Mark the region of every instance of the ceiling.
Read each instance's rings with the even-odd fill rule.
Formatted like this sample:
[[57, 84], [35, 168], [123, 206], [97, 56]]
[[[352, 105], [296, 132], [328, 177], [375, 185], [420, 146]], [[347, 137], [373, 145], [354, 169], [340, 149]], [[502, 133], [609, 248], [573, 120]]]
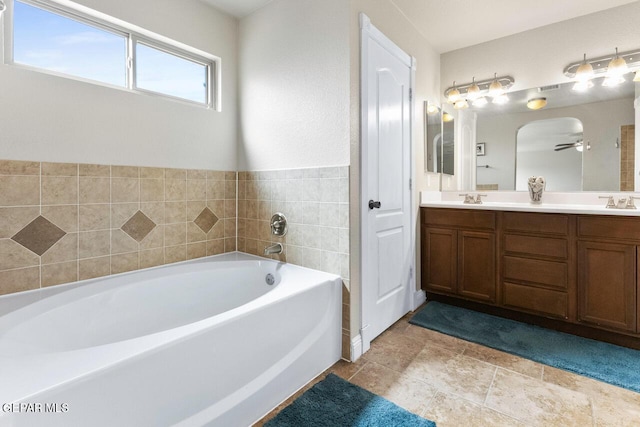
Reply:
[[[445, 0], [390, 0], [436, 50], [438, 54], [474, 45], [510, 35], [637, 1], [638, 0]], [[238, 18], [245, 17], [273, 0], [200, 0]]]
[[246, 16], [261, 8], [273, 0], [200, 0], [203, 2], [232, 15], [237, 18], [241, 18]]

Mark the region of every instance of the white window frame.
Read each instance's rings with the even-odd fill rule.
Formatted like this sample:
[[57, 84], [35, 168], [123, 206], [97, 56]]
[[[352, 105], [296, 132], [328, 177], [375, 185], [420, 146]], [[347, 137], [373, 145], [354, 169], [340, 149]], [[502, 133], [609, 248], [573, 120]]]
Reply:
[[[65, 78], [142, 94], [164, 98], [221, 111], [221, 58], [158, 34], [78, 4], [68, 0], [18, 0], [25, 3], [123, 37], [126, 44], [126, 54], [125, 63], [126, 71], [125, 86], [120, 86], [14, 62], [13, 47], [13, 20], [14, 0], [0, 0], [6, 4], [6, 10], [0, 14], [4, 25], [4, 51], [3, 60], [4, 64]], [[149, 90], [138, 88], [136, 84], [136, 60], [135, 47], [138, 42], [180, 58], [202, 65], [206, 68], [207, 81], [206, 102], [202, 103]]]

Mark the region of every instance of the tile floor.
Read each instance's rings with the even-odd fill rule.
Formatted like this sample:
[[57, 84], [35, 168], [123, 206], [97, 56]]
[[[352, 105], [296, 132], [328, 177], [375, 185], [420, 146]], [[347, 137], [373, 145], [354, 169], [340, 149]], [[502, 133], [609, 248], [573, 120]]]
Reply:
[[480, 426], [598, 426], [640, 426], [640, 394], [446, 335], [409, 324], [411, 313], [397, 322], [373, 342], [370, 351], [354, 363], [338, 362], [261, 420], [255, 426], [261, 426], [314, 384], [331, 372], [379, 395], [414, 413], [436, 422], [439, 427]]

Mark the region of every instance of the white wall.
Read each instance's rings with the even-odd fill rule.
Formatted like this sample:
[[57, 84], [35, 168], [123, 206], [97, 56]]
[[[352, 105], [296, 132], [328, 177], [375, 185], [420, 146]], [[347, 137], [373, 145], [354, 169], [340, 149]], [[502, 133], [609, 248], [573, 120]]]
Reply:
[[236, 169], [237, 99], [236, 67], [237, 20], [213, 9], [196, 0], [171, 1], [166, 0], [77, 0], [81, 4], [138, 26], [192, 46], [222, 58], [222, 113], [174, 101], [129, 92], [30, 71], [0, 63], [0, 158], [4, 159], [91, 163], [231, 170]]
[[349, 165], [349, 27], [348, 2], [341, 0], [275, 0], [266, 6], [241, 20], [239, 32], [240, 54], [240, 139], [238, 147], [240, 170], [256, 170]]
[[477, 142], [486, 142], [486, 156], [478, 158], [478, 164], [483, 165], [490, 164], [490, 169], [479, 168], [477, 178], [477, 184], [498, 184], [500, 190], [514, 190], [516, 149], [515, 144], [517, 130], [522, 126], [532, 121], [560, 117], [574, 117], [582, 122], [584, 129], [584, 142], [589, 141], [592, 149], [583, 151], [583, 190], [610, 190], [619, 188], [620, 155], [618, 150], [614, 145], [620, 134], [620, 126], [634, 123], [633, 98], [626, 99], [586, 104], [572, 107], [549, 109], [521, 113], [498, 115], [487, 117], [480, 116], [477, 121]]
[[441, 80], [443, 92], [454, 80], [461, 84], [470, 81], [475, 76], [477, 80], [491, 78], [494, 73], [514, 76], [515, 82], [512, 91], [558, 83], [567, 82], [568, 78], [562, 72], [568, 64], [581, 60], [584, 52], [590, 58], [613, 54], [616, 46], [620, 52], [637, 49], [639, 40], [637, 26], [640, 19], [640, 2], [634, 2], [626, 5], [528, 31], [507, 37], [442, 54]]

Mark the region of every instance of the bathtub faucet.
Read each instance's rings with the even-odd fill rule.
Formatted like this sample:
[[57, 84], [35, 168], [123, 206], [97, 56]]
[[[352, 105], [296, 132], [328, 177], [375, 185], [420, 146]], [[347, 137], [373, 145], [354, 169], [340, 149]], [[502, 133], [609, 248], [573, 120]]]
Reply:
[[265, 248], [264, 251], [264, 255], [279, 254], [283, 253], [283, 247], [281, 243], [277, 243], [272, 245]]

